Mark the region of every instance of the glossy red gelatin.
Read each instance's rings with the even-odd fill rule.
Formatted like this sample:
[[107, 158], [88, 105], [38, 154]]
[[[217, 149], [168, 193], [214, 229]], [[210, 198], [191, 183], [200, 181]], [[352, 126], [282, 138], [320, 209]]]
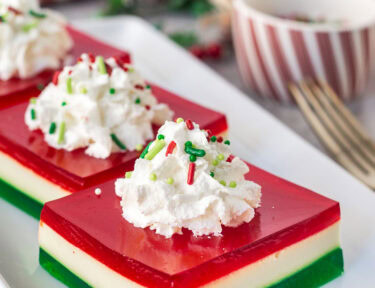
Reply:
[[245, 177], [262, 185], [262, 206], [256, 210], [256, 216], [250, 223], [234, 228], [223, 228], [223, 237], [195, 237], [186, 229], [182, 235], [175, 235], [169, 240], [148, 229], [140, 229], [127, 222], [121, 215], [120, 199], [115, 194], [113, 181], [100, 185], [103, 194], [96, 196], [92, 188], [58, 200], [46, 203], [41, 213], [41, 225], [46, 224], [71, 243], [125, 277], [147, 287], [196, 287], [210, 282], [288, 246], [300, 241], [336, 223], [340, 218], [340, 209], [338, 203], [266, 172], [251, 165], [251, 172]]
[[[123, 153], [115, 153], [106, 159], [99, 159], [89, 156], [84, 153], [84, 149], [80, 149], [70, 152], [63, 150], [57, 150], [49, 146], [44, 140], [43, 134], [39, 131], [35, 131], [31, 132], [26, 125], [24, 119], [26, 108], [29, 103], [28, 99], [3, 103], [0, 107], [0, 151], [9, 155], [18, 161], [23, 165], [31, 169], [41, 176], [71, 192], [74, 192], [114, 178], [123, 176], [126, 171], [132, 169], [134, 162], [140, 153], [134, 151], [130, 151]], [[203, 107], [177, 96], [163, 89], [153, 85], [152, 90], [158, 101], [168, 104], [171, 109], [175, 112], [175, 117], [191, 118], [201, 125], [201, 129], [210, 129], [217, 134], [227, 130], [226, 117], [222, 114]], [[153, 127], [156, 132], [158, 127]]]
[[[105, 57], [116, 56], [120, 57], [126, 63], [130, 63], [130, 55], [126, 52], [125, 52], [98, 40], [93, 38], [90, 36], [81, 32], [68, 25], [67, 29], [74, 42], [74, 46], [68, 57], [72, 57], [75, 62], [82, 53], [88, 53], [90, 52], [96, 55], [101, 55]], [[28, 90], [28, 93], [38, 93], [37, 85], [45, 85], [50, 82], [54, 73], [54, 70], [47, 70], [32, 78], [28, 79], [13, 79], [6, 81], [0, 81], [0, 100], [1, 102], [5, 97], [10, 96], [14, 97], [26, 95], [20, 92]]]

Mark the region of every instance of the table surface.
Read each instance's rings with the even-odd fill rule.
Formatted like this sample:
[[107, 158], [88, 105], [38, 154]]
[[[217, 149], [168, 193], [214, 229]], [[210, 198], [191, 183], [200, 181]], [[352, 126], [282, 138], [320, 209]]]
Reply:
[[[260, 98], [253, 91], [249, 91], [242, 83], [237, 67], [233, 50], [227, 52], [222, 60], [206, 63], [214, 70], [244, 92], [252, 99], [268, 111], [314, 146], [324, 153], [327, 153], [319, 141], [303, 117], [299, 109], [294, 106], [277, 103]], [[348, 107], [364, 126], [372, 137], [375, 138], [375, 81], [370, 81], [367, 91], [360, 97], [354, 101], [347, 104]], [[85, 18], [96, 17], [104, 5], [105, 0], [93, 0], [89, 1], [81, 1], [77, 3], [66, 3], [56, 4], [50, 7], [61, 12], [70, 20]], [[150, 15], [144, 18], [151, 23], [158, 23], [162, 22], [166, 30], [174, 29], [176, 27], [187, 27], [186, 25], [194, 26], [194, 19], [187, 16], [177, 15], [170, 13], [164, 13], [157, 15]]]

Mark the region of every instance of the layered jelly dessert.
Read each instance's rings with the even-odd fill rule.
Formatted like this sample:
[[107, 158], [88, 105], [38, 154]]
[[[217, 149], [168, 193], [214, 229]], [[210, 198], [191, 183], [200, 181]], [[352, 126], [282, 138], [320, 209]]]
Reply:
[[32, 215], [38, 218], [43, 204], [48, 201], [62, 197], [121, 175], [133, 167], [134, 162], [163, 121], [179, 116], [196, 118], [204, 129], [213, 129], [213, 133], [225, 133], [227, 129], [225, 116], [183, 99], [154, 85], [150, 86], [138, 75], [133, 66], [119, 59], [84, 54], [79, 58], [77, 63], [56, 73], [53, 81], [42, 92], [40, 96], [0, 104], [0, 174], [1, 184], [0, 195]]
[[67, 25], [65, 19], [59, 14], [53, 11], [40, 8], [37, 0], [3, 0], [0, 6], [0, 102], [8, 96], [17, 97], [24, 96], [24, 90], [33, 90], [26, 93], [28, 94], [46, 84], [52, 79], [54, 71], [76, 59], [83, 53], [87, 51], [92, 51], [93, 53], [107, 57], [114, 55], [120, 56], [129, 63], [129, 55], [126, 53], [90, 37]]
[[52, 275], [70, 287], [261, 287], [317, 287], [339, 276], [343, 270], [343, 259], [339, 239], [340, 209], [338, 203], [266, 172], [242, 161], [230, 154], [230, 141], [201, 130], [197, 124], [179, 119], [177, 123], [168, 122], [159, 130], [155, 140], [145, 149], [136, 162], [133, 171], [128, 171], [124, 177], [101, 184], [58, 200], [46, 203], [42, 211], [39, 230], [40, 264]]

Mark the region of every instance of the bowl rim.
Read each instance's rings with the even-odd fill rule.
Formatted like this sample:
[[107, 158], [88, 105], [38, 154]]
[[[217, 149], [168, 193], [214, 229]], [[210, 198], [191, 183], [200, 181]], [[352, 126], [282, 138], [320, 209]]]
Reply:
[[233, 6], [233, 10], [237, 10], [239, 14], [244, 14], [250, 18], [262, 18], [265, 23], [275, 26], [283, 27], [295, 30], [314, 32], [347, 32], [360, 30], [368, 28], [375, 27], [375, 12], [373, 19], [368, 20], [368, 21], [344, 25], [333, 25], [321, 24], [317, 23], [313, 24], [279, 17], [261, 11], [246, 3], [244, 3], [248, 0], [234, 0]]

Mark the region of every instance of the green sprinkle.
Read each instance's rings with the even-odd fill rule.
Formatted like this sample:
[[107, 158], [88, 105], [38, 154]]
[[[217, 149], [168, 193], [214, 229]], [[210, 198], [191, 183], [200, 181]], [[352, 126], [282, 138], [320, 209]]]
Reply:
[[195, 162], [197, 158], [195, 155], [190, 155], [189, 160], [190, 158], [190, 162]]
[[151, 141], [146, 147], [144, 151], [141, 153], [140, 158], [144, 158], [148, 152], [149, 148], [153, 142]]
[[111, 137], [112, 139], [115, 144], [122, 150], [126, 150], [126, 147], [113, 132], [111, 135]]
[[234, 188], [238, 185], [237, 184], [235, 181], [231, 181], [229, 184], [229, 187]]
[[29, 10], [29, 14], [34, 17], [37, 18], [38, 18], [42, 19], [47, 17], [47, 15], [42, 13], [37, 12], [33, 10]]
[[184, 122], [184, 119], [182, 118], [177, 118], [176, 121], [178, 123]]
[[220, 180], [219, 183], [224, 186], [226, 186], [226, 181], [222, 180]]
[[211, 177], [214, 177], [215, 176], [214, 172], [211, 171], [210, 174]]
[[172, 185], [174, 183], [174, 179], [172, 178], [168, 178], [166, 181], [166, 183]]
[[34, 21], [34, 22], [27, 24], [23, 26], [22, 27], [23, 32], [27, 32], [26, 33], [33, 29], [37, 27], [39, 23], [38, 21]]
[[219, 163], [220, 162], [216, 159], [212, 161], [212, 165], [215, 166], [217, 166]]
[[155, 140], [155, 144], [154, 144], [152, 149], [145, 155], [145, 159], [147, 160], [151, 160], [164, 148], [165, 144], [166, 144], [164, 140]]
[[159, 134], [161, 135], [158, 135], [158, 139], [160, 140], [165, 139], [165, 136], [163, 134]]
[[156, 181], [157, 179], [157, 177], [155, 173], [150, 174], [150, 177], [149, 177], [151, 181]]
[[128, 73], [129, 72], [131, 73], [135, 71], [133, 67], [129, 67], [128, 69]]
[[98, 56], [96, 59], [98, 63], [98, 71], [102, 74], [107, 74], [107, 71], [106, 66], [104, 60], [105, 59], [101, 56]]
[[61, 104], [61, 106], [66, 106], [67, 104], [64, 100]]
[[151, 86], [149, 85], [144, 86], [147, 88], [145, 89], [151, 89]]
[[142, 151], [143, 147], [143, 145], [141, 144], [137, 144], [135, 148], [137, 152], [138, 152]]
[[67, 87], [67, 93], [69, 94], [73, 94], [72, 80], [73, 79], [69, 77], [67, 80], [66, 85], [67, 85], [66, 89]]
[[211, 142], [216, 142], [217, 138], [216, 136], [212, 136], [211, 138]]
[[136, 97], [135, 104], [140, 104], [141, 103], [141, 99], [138, 97], [137, 99]]
[[109, 91], [110, 94], [113, 95], [117, 92], [116, 91], [115, 88], [110, 88]]
[[85, 87], [81, 87], [80, 89], [80, 93], [83, 94], [87, 94], [88, 92], [87, 88]]
[[129, 177], [130, 179], [132, 175], [132, 171], [127, 172], [125, 174], [125, 178], [129, 179]]
[[37, 89], [41, 91], [43, 90], [45, 86], [42, 84], [37, 84]]
[[31, 99], [30, 97], [30, 103], [32, 104], [36, 104], [37, 100], [37, 98], [36, 97], [32, 97]]
[[34, 109], [31, 109], [31, 119], [34, 120], [36, 119], [36, 113]]
[[225, 156], [223, 154], [219, 154], [217, 157], [217, 159], [221, 161], [225, 159]]
[[224, 143], [224, 144], [229, 145], [231, 144], [229, 140], [225, 140]]
[[185, 143], [185, 147], [192, 147], [193, 145], [191, 141], [186, 141]]
[[49, 134], [54, 134], [56, 130], [56, 124], [57, 123], [53, 122], [51, 124], [50, 123]]
[[62, 122], [61, 122], [59, 130], [58, 140], [58, 144], [62, 144], [64, 140], [65, 136], [66, 123], [64, 121]]
[[189, 154], [192, 155], [194, 155], [198, 157], [204, 157], [206, 154], [205, 150], [201, 149], [197, 149], [192, 147], [193, 146], [187, 145], [185, 143], [185, 149], [184, 151]]

